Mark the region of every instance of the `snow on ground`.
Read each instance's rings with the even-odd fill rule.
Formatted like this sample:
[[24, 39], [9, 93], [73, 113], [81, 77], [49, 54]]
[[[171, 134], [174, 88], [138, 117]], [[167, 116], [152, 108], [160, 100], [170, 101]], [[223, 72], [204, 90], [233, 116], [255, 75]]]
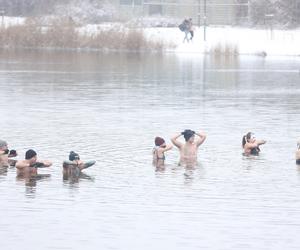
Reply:
[[[221, 53], [229, 52], [230, 53], [238, 52], [239, 54], [286, 56], [300, 56], [300, 29], [294, 30], [268, 30], [250, 29], [226, 26], [216, 27], [210, 26], [206, 28], [206, 41], [204, 41], [204, 27], [195, 27], [195, 33], [193, 41], [188, 43], [187, 42], [183, 43], [184, 33], [180, 31], [177, 27], [167, 27], [139, 28], [137, 29], [143, 31], [147, 39], [154, 41], [163, 42], [166, 46], [168, 52], [183, 53], [208, 53], [214, 51]], [[90, 35], [98, 33], [100, 31], [110, 30], [111, 29], [120, 30], [133, 29], [132, 25], [127, 27], [120, 23], [104, 23], [102, 24], [89, 24], [78, 28], [78, 31], [82, 34]], [[7, 27], [11, 25], [21, 25], [25, 23], [25, 18], [17, 17], [4, 17], [2, 20], [2, 26]]]
[[195, 28], [193, 42], [187, 43], [188, 42], [183, 43], [184, 33], [177, 28], [146, 28], [145, 33], [148, 38], [157, 41], [162, 41], [166, 43], [172, 43], [177, 47], [173, 50], [178, 53], [203, 53], [216, 50], [223, 52], [227, 49], [232, 52], [236, 51], [240, 54], [263, 55], [300, 56], [300, 30], [272, 30], [274, 31], [241, 28], [233, 27], [206, 27], [206, 41], [204, 41], [204, 28]]
[[4, 16], [0, 16], [0, 25], [1, 25], [0, 27], [5, 27], [5, 28], [10, 26], [17, 25], [21, 25], [25, 23], [26, 18], [20, 17], [12, 17]]

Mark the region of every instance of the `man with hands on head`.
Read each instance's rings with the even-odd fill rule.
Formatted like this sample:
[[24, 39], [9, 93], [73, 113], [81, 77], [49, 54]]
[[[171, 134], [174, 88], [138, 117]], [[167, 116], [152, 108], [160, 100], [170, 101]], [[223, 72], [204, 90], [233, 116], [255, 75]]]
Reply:
[[[200, 145], [205, 141], [206, 137], [206, 135], [202, 132], [198, 132], [198, 133], [189, 129], [186, 129], [186, 130], [174, 136], [171, 140], [174, 145], [179, 149], [180, 153], [180, 160], [179, 165], [194, 166], [197, 164], [197, 152]], [[184, 144], [177, 139], [181, 136], [183, 136], [185, 140]], [[196, 136], [199, 138], [195, 139], [195, 137]]]

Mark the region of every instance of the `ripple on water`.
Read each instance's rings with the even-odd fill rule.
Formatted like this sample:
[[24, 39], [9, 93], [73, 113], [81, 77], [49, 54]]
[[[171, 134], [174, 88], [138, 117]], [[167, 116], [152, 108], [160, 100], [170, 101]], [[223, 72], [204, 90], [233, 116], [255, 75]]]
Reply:
[[[295, 73], [296, 63], [292, 60], [281, 61], [271, 60], [261, 62], [241, 57], [237, 62], [217, 62], [209, 58], [185, 60], [173, 56], [145, 55], [141, 56], [112, 54], [108, 55], [51, 53], [39, 54], [32, 52], [25, 55], [14, 54], [0, 61], [0, 91], [1, 138], [6, 139], [12, 148], [16, 148], [21, 159], [28, 148], [37, 148], [39, 157], [53, 160], [52, 168], [39, 170], [40, 177], [34, 180], [16, 179], [16, 169], [12, 168], [0, 173], [1, 212], [0, 233], [4, 249], [99, 249], [100, 244], [103, 249], [259, 249], [298, 249], [300, 208], [299, 189], [300, 171], [295, 167], [293, 156], [296, 139], [299, 135], [300, 106], [296, 96], [299, 92], [299, 76]], [[187, 128], [206, 131], [208, 138], [199, 151], [199, 165], [189, 170], [177, 165], [179, 154], [176, 148], [166, 154], [166, 166], [157, 170], [152, 164], [151, 152], [155, 136], [163, 136], [169, 144], [171, 136]], [[62, 161], [67, 159], [71, 150], [78, 152], [83, 160], [97, 160], [96, 165], [86, 170], [79, 178], [62, 179]], [[241, 137], [248, 131], [254, 131], [256, 136], [267, 140], [259, 157], [244, 157], [241, 153]]]

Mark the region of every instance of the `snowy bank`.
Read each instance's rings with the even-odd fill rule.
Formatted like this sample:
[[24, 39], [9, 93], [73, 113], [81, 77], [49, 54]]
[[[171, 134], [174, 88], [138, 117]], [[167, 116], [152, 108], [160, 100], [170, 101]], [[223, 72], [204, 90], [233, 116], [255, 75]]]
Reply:
[[26, 19], [27, 18], [19, 17], [15, 17], [1, 16], [0, 18], [0, 22], [1, 28], [6, 28], [10, 26], [19, 25], [23, 25], [25, 23]]
[[[194, 31], [195, 35], [193, 41], [189, 43], [183, 43], [184, 33], [180, 31], [177, 27], [153, 27], [137, 28], [133, 25], [128, 25], [121, 23], [103, 23], [101, 24], [89, 24], [82, 26], [76, 26], [76, 30], [79, 34], [87, 36], [103, 35], [106, 32], [111, 32], [112, 29], [114, 32], [135, 31], [143, 33], [146, 39], [153, 42], [164, 44], [164, 49], [169, 52], [180, 53], [200, 53], [223, 54], [257, 55], [268, 56], [268, 55], [277, 56], [300, 56], [300, 29], [296, 30], [268, 30], [250, 29], [226, 26], [218, 27], [214, 27], [210, 26], [206, 28], [206, 41], [204, 41], [204, 27], [195, 27]], [[26, 24], [25, 18], [15, 17], [5, 17], [2, 21], [2, 28], [6, 28], [10, 26], [21, 25]]]
[[213, 53], [214, 50], [221, 50], [221, 53], [227, 51], [225, 49], [234, 51], [237, 50], [238, 54], [289, 56], [300, 56], [300, 30], [264, 30], [250, 29], [231, 27], [206, 27], [206, 41], [203, 40], [204, 34], [203, 26], [200, 28], [195, 28], [193, 42], [187, 43], [183, 43], [184, 33], [177, 28], [148, 28], [144, 29], [146, 37], [155, 41], [162, 41], [165, 43], [172, 43], [177, 47], [173, 50], [178, 53]]

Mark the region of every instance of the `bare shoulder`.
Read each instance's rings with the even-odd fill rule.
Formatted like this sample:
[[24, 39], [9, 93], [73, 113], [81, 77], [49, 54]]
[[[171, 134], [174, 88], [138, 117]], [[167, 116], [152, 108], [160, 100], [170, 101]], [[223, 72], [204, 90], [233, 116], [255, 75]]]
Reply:
[[28, 163], [24, 160], [20, 160], [16, 162], [16, 167], [18, 168], [22, 168], [28, 166]]

